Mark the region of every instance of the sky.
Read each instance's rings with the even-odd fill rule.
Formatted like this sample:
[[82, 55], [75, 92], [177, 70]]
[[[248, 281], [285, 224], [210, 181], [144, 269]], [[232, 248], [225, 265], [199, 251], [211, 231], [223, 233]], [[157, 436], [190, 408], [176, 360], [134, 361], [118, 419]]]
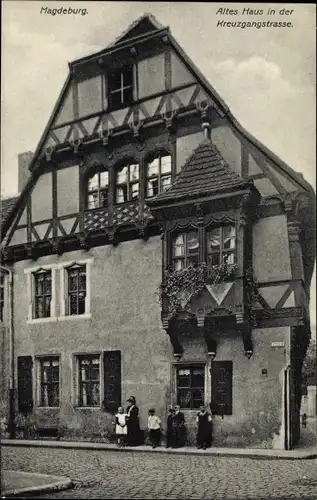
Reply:
[[[68, 62], [102, 49], [110, 43], [138, 17], [151, 12], [163, 26], [169, 26], [174, 37], [211, 83], [243, 126], [296, 171], [302, 172], [305, 178], [316, 189], [315, 165], [316, 159], [316, 37], [316, 6], [308, 4], [280, 4], [188, 2], [161, 2], [53, 1], [3, 0], [2, 5], [1, 154], [1, 192], [4, 197], [17, 193], [17, 155], [22, 152], [35, 150], [68, 73]], [[293, 26], [281, 28], [246, 28], [217, 26], [218, 21], [262, 21], [289, 22]], [[86, 9], [77, 14], [44, 14], [42, 7], [50, 9]], [[316, 310], [312, 305], [312, 321], [315, 325]], [[315, 304], [315, 280], [311, 301]], [[225, 9], [238, 10], [237, 14], [224, 12]], [[267, 13], [269, 9], [275, 9], [275, 15]]]

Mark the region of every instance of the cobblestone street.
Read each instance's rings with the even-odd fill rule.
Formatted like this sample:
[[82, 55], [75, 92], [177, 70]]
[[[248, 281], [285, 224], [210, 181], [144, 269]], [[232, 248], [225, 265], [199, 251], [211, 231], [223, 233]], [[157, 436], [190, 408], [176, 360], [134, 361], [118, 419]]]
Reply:
[[261, 460], [245, 458], [159, 454], [139, 452], [92, 451], [88, 450], [28, 448], [2, 446], [2, 468], [7, 469], [67, 476], [75, 483], [75, 489], [43, 495], [39, 498], [58, 498], [149, 499], [245, 499], [302, 499], [317, 500], [317, 460]]

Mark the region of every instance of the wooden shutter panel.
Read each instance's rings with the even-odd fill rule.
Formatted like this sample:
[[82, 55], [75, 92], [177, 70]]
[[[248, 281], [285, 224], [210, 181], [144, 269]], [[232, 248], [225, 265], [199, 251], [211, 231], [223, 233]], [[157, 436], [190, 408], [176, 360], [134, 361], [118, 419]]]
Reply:
[[105, 351], [103, 355], [104, 383], [104, 408], [105, 410], [113, 413], [117, 411], [118, 407], [121, 406], [121, 351]]
[[212, 405], [212, 412], [219, 415], [232, 415], [232, 361], [214, 361], [212, 364], [212, 399], [211, 397]]
[[33, 390], [32, 369], [33, 365], [32, 356], [19, 356], [18, 359], [18, 408], [21, 413], [25, 415], [33, 411]]

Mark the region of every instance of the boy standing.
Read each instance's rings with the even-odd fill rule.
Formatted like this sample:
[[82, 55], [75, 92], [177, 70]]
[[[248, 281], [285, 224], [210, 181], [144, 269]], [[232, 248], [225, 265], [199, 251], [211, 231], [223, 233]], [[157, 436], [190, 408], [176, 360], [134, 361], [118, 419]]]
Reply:
[[196, 420], [198, 424], [197, 441], [197, 447], [205, 449], [211, 445], [212, 435], [212, 419], [211, 415], [207, 412], [205, 407], [201, 406], [198, 414], [197, 415]]
[[159, 417], [155, 415], [155, 409], [150, 409], [148, 413], [149, 414], [148, 421], [149, 436], [152, 447], [152, 448], [156, 448], [160, 444], [161, 430], [161, 421]]

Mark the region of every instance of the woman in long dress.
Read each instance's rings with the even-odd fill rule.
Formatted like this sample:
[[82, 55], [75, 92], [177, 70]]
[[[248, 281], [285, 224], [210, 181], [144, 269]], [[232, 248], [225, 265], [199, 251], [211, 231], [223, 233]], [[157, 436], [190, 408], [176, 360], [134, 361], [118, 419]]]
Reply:
[[132, 396], [126, 401], [131, 404], [129, 404], [126, 411], [127, 415], [127, 444], [131, 446], [139, 446], [141, 439], [141, 434], [139, 422], [139, 409], [136, 404], [136, 400], [134, 396]]

